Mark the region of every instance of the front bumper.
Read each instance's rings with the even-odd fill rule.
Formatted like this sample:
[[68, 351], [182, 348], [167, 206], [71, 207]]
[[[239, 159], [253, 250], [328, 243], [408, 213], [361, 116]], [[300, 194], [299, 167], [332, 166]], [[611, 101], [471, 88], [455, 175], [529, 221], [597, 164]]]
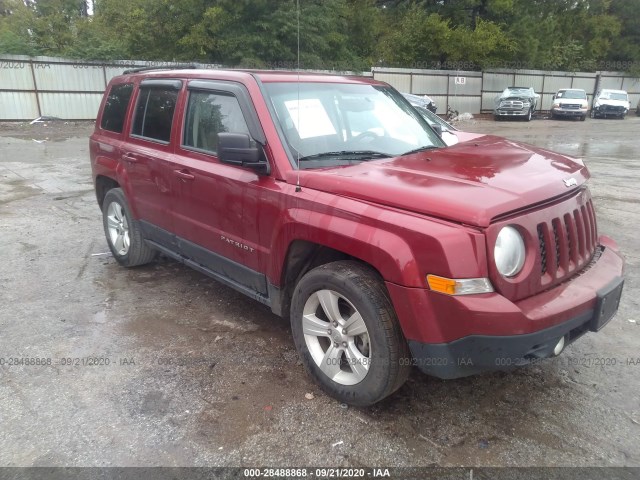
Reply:
[[554, 350], [560, 341], [563, 340], [563, 347], [573, 342], [589, 331], [597, 331], [609, 322], [617, 310], [624, 281], [620, 276], [603, 290], [602, 298], [611, 302], [613, 311], [606, 311], [607, 316], [602, 316], [602, 307], [587, 311], [563, 323], [534, 333], [510, 336], [490, 336], [472, 335], [447, 344], [426, 344], [409, 340], [414, 364], [424, 373], [444, 379], [453, 379], [489, 371], [508, 370], [523, 366], [539, 360], [555, 356]]
[[512, 117], [510, 116], [520, 117], [524, 117], [528, 116], [530, 110], [526, 109], [520, 110], [516, 110], [496, 109], [498, 110], [494, 110], [494, 115], [497, 116]]
[[558, 116], [576, 116], [581, 117], [587, 115], [587, 109], [570, 109], [556, 108], [552, 108], [551, 111], [552, 114]]
[[627, 111], [625, 107], [619, 106], [603, 105], [594, 108], [595, 113], [600, 116], [606, 117], [607, 116], [612, 116], [617, 117], [625, 115]]
[[609, 311], [605, 312], [611, 318], [615, 313], [621, 290], [624, 262], [613, 241], [601, 236], [602, 255], [593, 263], [564, 283], [521, 301], [512, 302], [497, 293], [463, 296], [449, 296], [422, 289], [407, 289], [389, 284], [387, 286], [412, 353], [414, 365], [427, 374], [442, 378], [456, 378], [493, 370], [506, 370], [551, 356], [560, 338], [564, 337], [567, 345], [585, 333], [602, 327], [595, 322], [603, 321], [601, 298], [608, 292]]

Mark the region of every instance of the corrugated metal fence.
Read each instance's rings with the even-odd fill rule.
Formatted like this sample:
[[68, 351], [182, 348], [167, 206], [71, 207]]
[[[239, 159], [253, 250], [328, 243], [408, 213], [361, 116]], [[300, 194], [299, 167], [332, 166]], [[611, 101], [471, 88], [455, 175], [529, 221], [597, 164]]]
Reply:
[[[50, 57], [31, 57], [7, 55], [0, 55], [0, 121], [27, 120], [46, 115], [72, 120], [95, 119], [102, 95], [110, 79], [128, 68], [141, 67], [167, 67], [179, 65], [175, 62], [118, 61], [110, 62], [89, 62]], [[448, 105], [460, 112], [483, 113], [492, 112], [495, 97], [507, 86], [529, 86], [542, 96], [539, 109], [546, 110], [550, 108], [553, 94], [560, 88], [580, 88], [588, 92], [590, 103], [595, 92], [601, 88], [623, 89], [629, 91], [632, 107], [640, 98], [640, 79], [616, 72], [581, 73], [536, 71], [532, 70], [490, 70], [485, 72], [405, 69], [374, 67], [367, 75], [389, 83], [402, 92], [428, 95], [438, 103], [438, 113], [445, 114]], [[201, 65], [202, 68], [218, 68], [218, 65]]]
[[[176, 62], [118, 61], [110, 62], [89, 62], [50, 57], [33, 57], [6, 55], [0, 55], [0, 121], [29, 120], [44, 115], [71, 120], [90, 120], [95, 119], [104, 90], [112, 77], [122, 74], [125, 69], [139, 67], [166, 67], [180, 65]], [[215, 68], [215, 66], [203, 65], [203, 68]]]
[[632, 109], [640, 98], [640, 79], [618, 72], [598, 72], [594, 73], [527, 70], [490, 70], [482, 72], [466, 71], [425, 70], [373, 67], [374, 78], [387, 82], [400, 91], [420, 95], [428, 95], [437, 103], [439, 114], [444, 114], [449, 106], [460, 112], [468, 112], [474, 114], [492, 112], [495, 98], [507, 87], [514, 86], [533, 87], [536, 93], [542, 95], [537, 110], [549, 111], [553, 96], [560, 88], [577, 88], [586, 90], [591, 105], [594, 94], [602, 88], [625, 90], [629, 93]]

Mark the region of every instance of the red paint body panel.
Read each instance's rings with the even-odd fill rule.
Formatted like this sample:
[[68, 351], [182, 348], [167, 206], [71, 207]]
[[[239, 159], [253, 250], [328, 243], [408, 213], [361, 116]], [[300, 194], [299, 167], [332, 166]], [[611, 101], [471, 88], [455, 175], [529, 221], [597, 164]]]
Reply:
[[532, 333], [559, 324], [595, 308], [596, 292], [622, 273], [624, 262], [609, 238], [602, 237], [601, 244], [608, 245], [597, 262], [582, 274], [561, 285], [518, 302], [512, 302], [498, 293], [464, 296], [448, 296], [423, 289], [409, 288], [389, 283], [387, 285], [406, 337], [424, 343], [446, 343], [471, 335], [505, 336]]
[[[302, 186], [378, 203], [471, 225], [487, 227], [494, 218], [567, 193], [563, 180], [573, 176], [579, 186], [589, 178], [588, 170], [580, 161], [494, 136], [484, 136], [471, 143], [465, 142], [443, 149], [386, 160], [371, 161], [353, 166], [313, 171], [300, 171], [300, 181]], [[287, 181], [294, 182], [298, 172], [292, 172]]]

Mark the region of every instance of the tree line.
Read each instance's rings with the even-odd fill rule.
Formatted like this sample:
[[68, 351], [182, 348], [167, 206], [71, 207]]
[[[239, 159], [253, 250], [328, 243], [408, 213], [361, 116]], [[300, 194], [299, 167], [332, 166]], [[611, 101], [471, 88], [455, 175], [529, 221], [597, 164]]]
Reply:
[[[368, 70], [373, 66], [467, 70], [478, 70], [493, 67], [577, 71], [614, 70], [640, 72], [640, 0], [299, 0], [300, 66], [307, 69], [345, 70]], [[0, 0], [0, 53], [58, 56], [87, 60], [131, 59], [212, 63], [230, 67], [295, 69], [298, 64], [298, 13], [296, 0]]]

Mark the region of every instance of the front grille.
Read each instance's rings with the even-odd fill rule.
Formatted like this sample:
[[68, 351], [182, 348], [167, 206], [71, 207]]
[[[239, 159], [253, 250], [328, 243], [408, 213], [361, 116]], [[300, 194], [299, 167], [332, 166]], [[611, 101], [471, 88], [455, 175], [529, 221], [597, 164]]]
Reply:
[[565, 109], [571, 109], [576, 110], [580, 109], [581, 105], [579, 104], [564, 104], [560, 106]]
[[624, 107], [622, 106], [606, 105], [602, 105], [600, 108], [601, 110], [609, 112], [622, 112], [624, 109]]
[[524, 106], [522, 101], [518, 101], [508, 100], [506, 101], [502, 101], [500, 104], [500, 109], [511, 110], [522, 110]]
[[540, 253], [540, 271], [542, 276], [549, 275], [552, 280], [560, 279], [588, 264], [597, 248], [597, 229], [592, 201], [588, 200], [584, 205], [578, 207], [562, 216], [537, 225]]

